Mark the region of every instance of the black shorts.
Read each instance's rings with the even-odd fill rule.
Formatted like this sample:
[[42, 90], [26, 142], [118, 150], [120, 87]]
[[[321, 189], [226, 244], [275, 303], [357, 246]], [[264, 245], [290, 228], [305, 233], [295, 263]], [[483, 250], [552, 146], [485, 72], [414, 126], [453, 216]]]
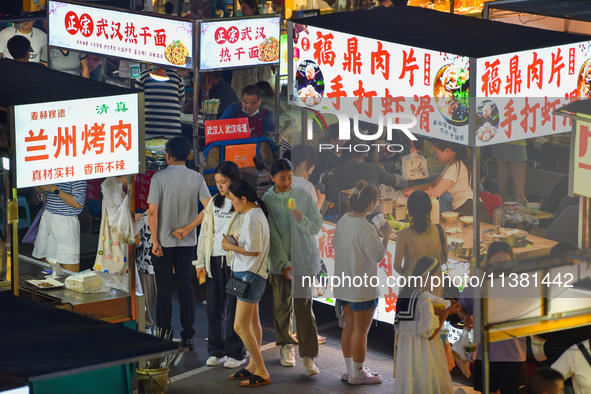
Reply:
[[[494, 392], [500, 390], [501, 394], [517, 394], [526, 393], [526, 386], [527, 374], [525, 362], [489, 362], [490, 380], [489, 391]], [[474, 364], [473, 376], [474, 380], [474, 389], [479, 392], [483, 391], [482, 361], [477, 359]]]

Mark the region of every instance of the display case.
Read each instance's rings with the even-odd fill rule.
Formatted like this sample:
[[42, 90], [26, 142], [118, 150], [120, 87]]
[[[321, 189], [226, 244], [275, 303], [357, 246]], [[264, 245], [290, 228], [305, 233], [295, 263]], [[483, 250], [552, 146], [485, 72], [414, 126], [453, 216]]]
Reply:
[[483, 0], [440, 0], [436, 1], [418, 0], [410, 0], [407, 5], [418, 7], [438, 10], [439, 11], [448, 12], [463, 15], [481, 17], [485, 1]]

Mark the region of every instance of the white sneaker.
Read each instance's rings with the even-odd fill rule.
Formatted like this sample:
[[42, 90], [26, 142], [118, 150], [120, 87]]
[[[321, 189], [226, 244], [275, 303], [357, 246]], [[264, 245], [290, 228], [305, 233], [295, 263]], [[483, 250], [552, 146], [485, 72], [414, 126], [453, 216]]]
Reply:
[[348, 383], [353, 385], [370, 384], [377, 384], [382, 382], [382, 376], [378, 373], [372, 373], [365, 367], [361, 374], [361, 376], [357, 377], [352, 376], [348, 378]]
[[341, 379], [343, 381], [348, 381], [348, 379], [353, 375], [351, 374], [350, 374], [346, 372], [342, 374]]
[[242, 365], [246, 362], [246, 358], [245, 358], [241, 360], [237, 360], [231, 357], [230, 356], [224, 364], [224, 367], [227, 368], [236, 368]]
[[295, 361], [295, 357], [294, 346], [290, 344], [291, 345], [283, 345], [280, 352], [281, 356], [281, 362], [280, 360], [281, 365], [288, 367], [292, 367], [295, 366], [296, 362]]
[[221, 357], [223, 358], [218, 358], [214, 356], [210, 356], [207, 360], [206, 363], [207, 366], [216, 366], [222, 363], [226, 362], [227, 358], [228, 360], [227, 356]]
[[317, 366], [313, 357], [306, 356], [302, 358], [303, 365], [307, 376], [319, 374], [319, 369]]

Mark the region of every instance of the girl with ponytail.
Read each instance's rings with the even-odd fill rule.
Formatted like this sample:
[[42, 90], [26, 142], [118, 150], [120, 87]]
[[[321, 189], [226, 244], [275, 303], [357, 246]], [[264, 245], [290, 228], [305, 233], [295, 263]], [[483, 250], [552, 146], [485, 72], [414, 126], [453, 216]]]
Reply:
[[258, 304], [265, 291], [267, 275], [267, 261], [269, 250], [270, 235], [266, 216], [268, 212], [266, 206], [257, 196], [255, 191], [249, 183], [243, 180], [234, 180], [229, 188], [229, 196], [234, 210], [243, 216], [239, 233], [232, 237], [224, 236], [222, 243], [222, 248], [229, 253], [234, 278], [250, 284], [245, 298], [238, 297], [234, 322], [234, 330], [240, 337], [250, 355], [250, 362], [245, 368], [229, 376], [231, 380], [242, 380], [241, 387], [252, 387], [269, 384], [270, 376], [266, 368], [261, 354], [262, 332], [260, 321]]
[[[443, 263], [447, 261], [446, 253], [447, 247], [446, 236], [441, 226], [432, 224], [430, 218], [432, 207], [431, 200], [428, 194], [423, 191], [417, 190], [412, 193], [408, 199], [408, 211], [411, 218], [410, 227], [404, 229], [399, 232], [397, 237], [394, 264], [394, 268], [399, 274], [407, 277], [411, 275], [416, 264], [416, 259], [421, 256], [432, 257]], [[442, 272], [439, 268], [439, 274]]]

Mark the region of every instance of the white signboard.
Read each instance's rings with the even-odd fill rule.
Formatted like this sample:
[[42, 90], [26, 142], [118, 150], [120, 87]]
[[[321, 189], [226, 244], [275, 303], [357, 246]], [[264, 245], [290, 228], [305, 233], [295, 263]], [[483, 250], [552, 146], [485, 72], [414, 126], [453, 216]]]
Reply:
[[84, 52], [88, 52], [176, 67], [191, 68], [193, 55], [193, 22], [176, 20], [127, 12], [123, 12], [58, 2], [50, 1], [48, 7], [49, 31], [49, 45]]
[[[378, 124], [377, 118], [391, 113], [412, 115], [417, 119], [417, 126], [410, 129], [412, 133], [468, 145], [468, 132], [469, 58], [452, 54], [392, 43], [304, 25], [294, 24], [293, 32], [292, 91], [298, 105], [321, 111], [325, 108], [359, 116], [360, 120]], [[357, 98], [357, 100], [340, 100], [343, 98]]]
[[574, 172], [573, 193], [587, 197], [591, 197], [591, 145], [591, 120], [587, 122], [580, 120], [576, 120], [576, 125], [575, 148], [571, 155], [574, 157]]
[[201, 23], [200, 48], [200, 70], [207, 70], [261, 65], [268, 64], [279, 64], [280, 44], [280, 17], [255, 17], [242, 19], [227, 19], [220, 21], [205, 22]]
[[565, 117], [556, 117], [552, 111], [580, 98], [587, 98], [591, 96], [591, 41], [576, 43], [477, 59], [477, 92], [476, 146], [503, 143], [571, 131], [571, 120]]
[[15, 141], [17, 188], [31, 187], [57, 183], [139, 173], [139, 144], [138, 99], [137, 94], [122, 95], [14, 106], [15, 124]]

